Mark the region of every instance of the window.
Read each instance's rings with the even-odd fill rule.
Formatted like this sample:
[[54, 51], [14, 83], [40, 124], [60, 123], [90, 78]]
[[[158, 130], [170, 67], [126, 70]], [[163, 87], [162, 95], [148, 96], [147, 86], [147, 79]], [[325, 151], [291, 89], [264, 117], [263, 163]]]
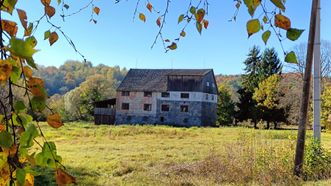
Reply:
[[164, 120], [164, 117], [160, 117], [160, 122], [164, 122], [165, 118]]
[[161, 97], [166, 97], [166, 98], [170, 97], [170, 93], [168, 92], [162, 92], [161, 95]]
[[206, 95], [206, 100], [208, 100], [208, 96], [209, 98], [208, 94], [204, 94]]
[[163, 111], [168, 112], [170, 109], [169, 105], [164, 104], [162, 105], [161, 106], [161, 111]]
[[185, 98], [188, 99], [189, 97], [189, 93], [181, 93], [181, 98]]
[[188, 105], [181, 105], [180, 108], [181, 112], [188, 112]]
[[129, 110], [129, 103], [122, 103], [122, 110]]
[[144, 92], [144, 97], [152, 97], [152, 92]]
[[129, 96], [130, 94], [130, 92], [128, 91], [122, 91], [122, 96]]
[[215, 88], [215, 83], [212, 83], [212, 87]]
[[210, 85], [210, 83], [208, 82], [206, 82], [206, 86], [209, 87]]
[[211, 100], [214, 100], [214, 95], [212, 95]]
[[143, 107], [144, 111], [151, 111], [152, 109], [152, 105], [150, 104], [144, 104], [144, 109]]

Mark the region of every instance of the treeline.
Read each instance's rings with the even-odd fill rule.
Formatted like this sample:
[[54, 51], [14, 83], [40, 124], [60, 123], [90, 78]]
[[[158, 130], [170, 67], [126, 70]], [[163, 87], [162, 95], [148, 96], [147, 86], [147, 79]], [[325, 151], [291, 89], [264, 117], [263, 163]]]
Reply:
[[[218, 125], [230, 125], [249, 124], [257, 128], [261, 127], [266, 128], [278, 128], [280, 123], [296, 125], [299, 118], [300, 100], [302, 89], [302, 74], [298, 71], [282, 73], [283, 67], [274, 49], [266, 49], [262, 53], [258, 47], [253, 47], [249, 52], [247, 58], [244, 62], [245, 66], [245, 74], [238, 76], [218, 76], [217, 80], [219, 82]], [[322, 80], [322, 125], [326, 126], [331, 123], [331, 85], [329, 75], [326, 73]], [[298, 64], [293, 64], [293, 70], [296, 65], [302, 65], [303, 61]], [[312, 120], [312, 106], [310, 112], [310, 120]], [[323, 65], [328, 65], [325, 61]]]
[[[48, 104], [50, 109], [45, 112], [50, 112], [55, 111], [61, 114], [63, 120], [67, 121], [84, 120], [89, 121], [93, 120], [93, 102], [115, 97], [116, 89], [127, 73], [127, 70], [118, 66], [111, 67], [104, 65], [93, 66], [91, 62], [67, 61], [58, 68], [56, 67], [48, 67], [38, 66], [38, 70], [34, 72], [34, 76], [39, 76], [45, 80], [45, 86], [48, 92], [49, 99], [48, 100]], [[37, 116], [42, 120], [47, 113], [44, 113]]]

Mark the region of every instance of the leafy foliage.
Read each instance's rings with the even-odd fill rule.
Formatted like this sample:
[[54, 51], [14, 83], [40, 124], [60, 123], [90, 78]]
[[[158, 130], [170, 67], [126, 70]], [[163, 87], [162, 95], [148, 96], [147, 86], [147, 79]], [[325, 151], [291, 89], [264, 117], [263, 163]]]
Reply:
[[219, 92], [218, 98], [217, 113], [217, 117], [218, 115], [217, 121], [219, 125], [231, 125], [233, 122], [235, 111], [235, 105], [231, 98], [229, 91], [224, 85], [222, 85], [218, 88]]

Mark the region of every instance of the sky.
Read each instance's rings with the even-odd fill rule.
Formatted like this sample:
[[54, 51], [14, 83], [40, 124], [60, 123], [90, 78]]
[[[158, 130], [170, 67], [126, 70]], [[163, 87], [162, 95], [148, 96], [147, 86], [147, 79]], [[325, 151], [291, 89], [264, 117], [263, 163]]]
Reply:
[[[206, 17], [209, 21], [209, 27], [200, 34], [196, 30], [194, 24], [190, 24], [186, 31], [186, 37], [180, 40], [177, 50], [165, 53], [162, 43], [159, 39], [153, 49], [150, 49], [158, 30], [155, 22], [158, 15], [147, 11], [146, 6], [147, 1], [141, 0], [137, 12], [146, 14], [146, 23], [133, 18], [135, 7], [137, 1], [123, 1], [117, 4], [112, 0], [95, 0], [93, 4], [101, 9], [99, 16], [93, 16], [97, 21], [97, 25], [89, 22], [92, 10], [89, 8], [73, 16], [66, 18], [64, 22], [59, 18], [62, 9], [53, 0], [52, 4], [58, 11], [51, 21], [62, 29], [71, 39], [77, 48], [93, 65], [104, 64], [110, 66], [118, 66], [128, 68], [185, 68], [212, 68], [216, 74], [243, 74], [243, 62], [246, 58], [249, 50], [253, 45], [257, 45], [263, 50], [267, 47], [274, 47], [278, 52], [280, 58], [283, 62], [284, 57], [280, 44], [273, 33], [266, 47], [261, 38], [262, 31], [248, 38], [246, 30], [246, 22], [251, 18], [247, 12], [246, 7], [242, 6], [235, 23], [227, 21], [233, 16], [235, 9], [233, 0], [209, 0], [209, 11]], [[35, 62], [45, 66], [59, 66], [68, 60], [75, 60], [82, 61], [82, 57], [74, 51], [63, 36], [59, 32], [60, 40], [50, 47], [48, 41], [43, 40], [44, 32], [50, 29], [55, 30], [47, 22], [41, 21], [34, 35], [39, 41], [36, 48], [41, 50], [34, 55]], [[311, 0], [287, 0], [285, 15], [291, 19], [292, 27], [306, 30], [297, 42], [283, 41], [284, 49], [289, 52], [294, 45], [307, 41], [310, 17]], [[171, 40], [177, 38], [184, 24], [177, 24], [178, 16], [187, 10], [189, 0], [172, 0], [169, 8], [163, 33], [164, 37]], [[321, 0], [321, 39], [331, 40], [331, 26], [330, 22], [331, 12], [331, 0]], [[43, 8], [39, 0], [21, 1], [15, 6], [26, 10], [29, 22], [36, 20], [43, 14]], [[88, 4], [89, 0], [65, 0], [70, 7], [65, 13], [69, 14]], [[163, 12], [166, 4], [166, 0], [149, 0], [155, 8]], [[261, 10], [257, 9], [256, 16], [260, 15]], [[199, 0], [192, 0], [193, 4]], [[16, 12], [12, 15], [17, 18]]]

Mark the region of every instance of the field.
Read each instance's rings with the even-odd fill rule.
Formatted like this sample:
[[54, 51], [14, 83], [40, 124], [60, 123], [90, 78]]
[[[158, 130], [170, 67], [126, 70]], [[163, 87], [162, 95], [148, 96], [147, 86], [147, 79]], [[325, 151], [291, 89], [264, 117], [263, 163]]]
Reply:
[[[69, 123], [57, 130], [46, 126], [46, 124], [40, 124], [48, 140], [56, 142], [59, 154], [63, 157], [63, 162], [69, 172], [77, 178], [78, 185], [95, 185], [99, 186], [112, 185], [232, 185], [331, 185], [331, 180], [313, 181], [303, 181], [292, 176], [293, 154], [295, 147], [296, 130], [257, 130], [246, 128], [178, 128], [163, 126], [97, 126], [87, 123]], [[50, 176], [41, 176], [37, 178], [36, 185], [54, 185], [53, 175], [50, 170]], [[331, 133], [322, 133], [323, 147], [331, 149]], [[311, 131], [308, 131], [308, 138], [311, 138]]]

